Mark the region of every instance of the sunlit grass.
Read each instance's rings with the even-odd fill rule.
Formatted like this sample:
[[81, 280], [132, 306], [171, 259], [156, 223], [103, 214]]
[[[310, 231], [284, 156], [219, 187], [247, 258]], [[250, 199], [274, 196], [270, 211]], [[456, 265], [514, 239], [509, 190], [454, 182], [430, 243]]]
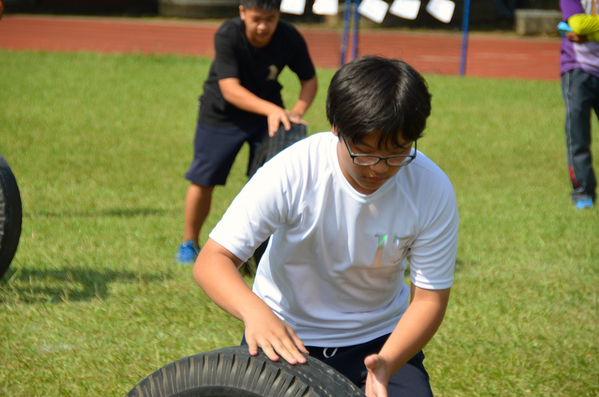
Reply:
[[[183, 177], [191, 159], [198, 98], [210, 61], [191, 57], [161, 56], [73, 54], [0, 51], [0, 150], [17, 177], [23, 201], [23, 231], [17, 255], [0, 286], [0, 396], [77, 396], [87, 394], [121, 396], [152, 371], [188, 355], [239, 343], [244, 327], [209, 301], [191, 277], [191, 268], [174, 265], [174, 254], [182, 236], [183, 198], [188, 184]], [[433, 94], [433, 112], [419, 148], [443, 168], [454, 184], [460, 207], [460, 237], [455, 285], [445, 323], [425, 351], [433, 386], [437, 396], [599, 396], [599, 305], [597, 301], [599, 278], [599, 210], [576, 211], [570, 203], [563, 130], [563, 106], [558, 82], [547, 82], [426, 76]], [[246, 179], [247, 151], [243, 149], [225, 187], [216, 188], [213, 209], [200, 238], [204, 241]], [[334, 71], [319, 69], [320, 89], [316, 102], [306, 115], [310, 133], [329, 129], [323, 109], [327, 85]], [[300, 86], [292, 73], [283, 72], [284, 101], [291, 106]]]

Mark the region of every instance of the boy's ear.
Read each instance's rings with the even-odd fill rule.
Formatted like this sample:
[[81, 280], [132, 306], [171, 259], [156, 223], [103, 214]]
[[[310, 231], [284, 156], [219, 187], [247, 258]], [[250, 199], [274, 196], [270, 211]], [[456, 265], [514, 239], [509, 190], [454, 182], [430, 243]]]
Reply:
[[332, 125], [334, 126], [331, 126], [331, 131], [334, 135], [339, 136], [336, 126]]
[[245, 21], [245, 9], [243, 5], [239, 5], [239, 13], [241, 20]]

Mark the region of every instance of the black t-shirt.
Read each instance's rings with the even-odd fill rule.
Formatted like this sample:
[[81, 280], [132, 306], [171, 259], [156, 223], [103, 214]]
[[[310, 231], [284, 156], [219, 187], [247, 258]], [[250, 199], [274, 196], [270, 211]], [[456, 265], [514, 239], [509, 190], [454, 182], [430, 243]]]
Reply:
[[262, 48], [255, 47], [249, 43], [245, 33], [245, 23], [238, 17], [223, 23], [216, 33], [214, 40], [215, 44], [215, 57], [211, 66], [208, 78], [204, 84], [204, 93], [200, 97], [200, 113], [199, 120], [201, 124], [216, 126], [246, 125], [267, 121], [264, 116], [243, 111], [225, 101], [218, 85], [218, 80], [226, 78], [238, 78], [243, 86], [259, 97], [283, 107], [282, 99], [280, 94], [281, 86], [277, 79], [279, 74], [286, 65], [302, 80], [309, 80], [315, 76], [315, 70], [309, 55], [305, 41], [298, 31], [290, 23], [280, 20], [270, 43]]

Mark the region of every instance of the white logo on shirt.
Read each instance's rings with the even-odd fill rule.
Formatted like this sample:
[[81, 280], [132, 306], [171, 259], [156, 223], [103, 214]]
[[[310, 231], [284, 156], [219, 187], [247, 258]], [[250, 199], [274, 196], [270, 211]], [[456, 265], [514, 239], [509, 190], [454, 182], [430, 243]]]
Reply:
[[269, 73], [266, 79], [270, 81], [274, 81], [277, 78], [279, 71], [276, 65], [270, 65], [269, 68]]
[[[381, 259], [383, 256], [383, 252], [387, 253], [386, 257], [394, 257], [398, 258], [392, 263], [396, 265], [405, 259], [409, 252], [412, 245], [416, 238], [416, 233], [414, 230], [414, 233], [404, 237], [394, 236], [393, 240], [393, 244], [390, 245], [386, 244], [388, 235], [375, 235], [378, 240], [378, 245], [375, 260], [371, 267], [378, 267], [385, 266], [381, 263]], [[388, 252], [385, 250], [393, 250]]]

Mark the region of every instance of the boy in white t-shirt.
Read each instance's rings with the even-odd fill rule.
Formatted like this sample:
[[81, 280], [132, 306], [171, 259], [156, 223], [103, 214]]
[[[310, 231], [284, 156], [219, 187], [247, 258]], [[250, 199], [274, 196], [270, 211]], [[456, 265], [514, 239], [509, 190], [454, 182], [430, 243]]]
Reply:
[[[254, 356], [260, 347], [273, 360], [284, 359], [293, 364], [306, 362], [303, 354], [310, 354], [337, 369], [364, 390], [367, 396], [432, 396], [429, 379], [424, 366], [422, 349], [434, 335], [443, 320], [453, 280], [457, 246], [458, 214], [454, 190], [447, 176], [430, 160], [417, 150], [417, 140], [422, 136], [431, 108], [431, 98], [425, 80], [405, 62], [366, 55], [343, 66], [333, 77], [328, 92], [326, 110], [333, 131], [313, 135], [288, 148], [264, 165], [245, 186], [210, 235], [194, 266], [194, 278], [215, 303], [246, 324], [244, 342]], [[247, 286], [237, 269], [269, 235], [270, 242], [259, 264], [252, 291]], [[411, 288], [403, 281], [409, 255]]]

